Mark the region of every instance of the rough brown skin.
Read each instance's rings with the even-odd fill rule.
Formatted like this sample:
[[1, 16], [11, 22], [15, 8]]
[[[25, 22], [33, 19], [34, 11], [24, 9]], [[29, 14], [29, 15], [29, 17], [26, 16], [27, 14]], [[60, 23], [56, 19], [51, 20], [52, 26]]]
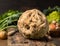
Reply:
[[17, 27], [18, 25], [19, 32], [21, 32], [24, 37], [27, 38], [39, 39], [40, 37], [44, 37], [48, 31], [49, 29], [48, 23], [46, 18], [44, 14], [40, 11], [36, 9], [31, 9], [33, 10], [28, 10], [23, 13], [20, 17], [18, 21]]

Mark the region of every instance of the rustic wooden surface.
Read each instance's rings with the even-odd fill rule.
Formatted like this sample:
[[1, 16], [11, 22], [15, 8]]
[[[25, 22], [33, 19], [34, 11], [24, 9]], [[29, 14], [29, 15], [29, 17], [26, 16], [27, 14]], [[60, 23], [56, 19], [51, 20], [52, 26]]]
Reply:
[[52, 40], [50, 42], [48, 39], [48, 42], [45, 38], [38, 40], [33, 40], [24, 38], [17, 30], [15, 33], [10, 36], [8, 36], [8, 46], [60, 46], [60, 38], [52, 38]]
[[0, 46], [7, 46], [7, 40], [0, 40]]

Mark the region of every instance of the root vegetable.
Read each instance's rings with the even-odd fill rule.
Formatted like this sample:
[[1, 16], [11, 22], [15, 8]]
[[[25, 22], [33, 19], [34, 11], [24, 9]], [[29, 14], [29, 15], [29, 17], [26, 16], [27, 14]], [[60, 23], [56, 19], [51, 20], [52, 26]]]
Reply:
[[52, 24], [50, 24], [49, 27], [50, 30], [55, 30], [56, 29], [56, 25]]
[[0, 31], [0, 39], [5, 39], [7, 36], [6, 31]]
[[17, 23], [19, 31], [20, 32], [22, 32], [22, 34], [25, 38], [29, 38], [38, 39], [41, 37], [45, 36], [45, 35], [48, 31], [49, 29], [48, 22], [44, 14], [40, 11], [36, 9], [31, 9], [33, 10], [28, 10], [23, 13], [20, 17], [18, 21], [18, 25]]

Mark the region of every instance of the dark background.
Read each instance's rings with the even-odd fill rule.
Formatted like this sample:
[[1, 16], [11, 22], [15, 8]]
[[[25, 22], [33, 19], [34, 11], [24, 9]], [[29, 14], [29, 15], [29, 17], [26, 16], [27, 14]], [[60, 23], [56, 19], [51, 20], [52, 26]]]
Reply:
[[28, 9], [36, 8], [42, 10], [48, 8], [49, 6], [53, 7], [56, 6], [60, 6], [60, 0], [0, 0], [0, 14], [10, 9], [19, 10], [24, 11]]

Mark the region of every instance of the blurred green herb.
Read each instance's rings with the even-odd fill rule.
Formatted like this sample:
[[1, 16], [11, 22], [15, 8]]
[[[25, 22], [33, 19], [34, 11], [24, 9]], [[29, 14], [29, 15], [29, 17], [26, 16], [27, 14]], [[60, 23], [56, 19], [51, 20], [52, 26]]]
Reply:
[[6, 12], [0, 16], [0, 30], [3, 30], [9, 27], [16, 27], [16, 24], [19, 18], [22, 13], [22, 12], [12, 10], [8, 10], [10, 11]]
[[60, 7], [57, 6], [53, 8], [49, 7], [48, 9], [44, 9], [43, 11], [44, 13], [47, 17], [48, 22], [50, 23], [54, 20], [58, 22], [59, 24], [60, 22]]
[[50, 23], [55, 20], [57, 22], [59, 22], [60, 20], [60, 16], [58, 11], [54, 11], [48, 15], [47, 18], [48, 22]]
[[44, 9], [43, 12], [46, 16], [50, 13], [54, 11], [56, 11], [60, 12], [60, 7], [58, 6], [56, 6], [52, 8], [50, 7], [47, 8], [49, 9]]

